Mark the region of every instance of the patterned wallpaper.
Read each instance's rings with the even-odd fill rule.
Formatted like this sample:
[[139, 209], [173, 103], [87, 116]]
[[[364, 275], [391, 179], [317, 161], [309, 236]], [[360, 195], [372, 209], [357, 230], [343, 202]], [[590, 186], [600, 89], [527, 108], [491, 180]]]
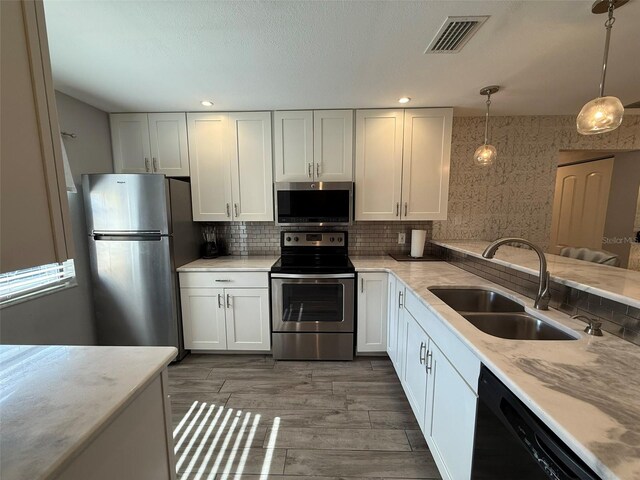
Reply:
[[627, 115], [619, 128], [611, 133], [595, 136], [583, 136], [576, 133], [575, 116], [537, 116], [493, 117], [491, 121], [491, 143], [498, 149], [497, 163], [487, 168], [476, 167], [472, 161], [472, 154], [483, 138], [484, 117], [454, 117], [453, 123], [448, 220], [433, 222], [433, 239], [476, 239], [491, 240], [503, 236], [523, 236], [546, 247], [549, 240], [558, 150], [577, 150], [640, 149], [640, 115]]

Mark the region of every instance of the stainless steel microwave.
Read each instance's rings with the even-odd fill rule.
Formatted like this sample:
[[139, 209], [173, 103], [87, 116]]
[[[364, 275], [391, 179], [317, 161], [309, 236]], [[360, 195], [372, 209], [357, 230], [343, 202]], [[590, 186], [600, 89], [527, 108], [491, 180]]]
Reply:
[[275, 196], [276, 224], [284, 226], [300, 225], [311, 226], [328, 226], [351, 225], [353, 217], [353, 182], [280, 182], [274, 184]]

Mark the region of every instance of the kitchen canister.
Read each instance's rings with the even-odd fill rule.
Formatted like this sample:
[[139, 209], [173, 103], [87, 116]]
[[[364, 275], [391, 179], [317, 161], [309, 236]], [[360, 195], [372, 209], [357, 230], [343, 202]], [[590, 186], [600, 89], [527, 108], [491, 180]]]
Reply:
[[421, 258], [423, 255], [426, 238], [426, 230], [412, 230], [411, 235], [411, 247], [410, 256], [414, 258]]

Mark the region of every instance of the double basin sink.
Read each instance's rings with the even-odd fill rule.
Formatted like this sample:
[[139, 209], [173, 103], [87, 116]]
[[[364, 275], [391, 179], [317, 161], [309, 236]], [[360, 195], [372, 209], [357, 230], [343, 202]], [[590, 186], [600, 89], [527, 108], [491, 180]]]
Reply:
[[492, 336], [508, 339], [527, 340], [577, 340], [574, 336], [554, 326], [526, 313], [524, 307], [520, 304], [495, 291], [477, 288], [453, 287], [431, 287], [429, 290], [478, 329]]

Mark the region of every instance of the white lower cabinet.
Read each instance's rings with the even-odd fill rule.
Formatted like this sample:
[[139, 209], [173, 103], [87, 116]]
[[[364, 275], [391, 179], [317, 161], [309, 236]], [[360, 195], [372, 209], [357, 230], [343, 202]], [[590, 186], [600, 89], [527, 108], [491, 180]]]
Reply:
[[[185, 348], [194, 350], [255, 351], [270, 351], [269, 291], [267, 287], [268, 279], [267, 274], [247, 273], [233, 273], [229, 274], [204, 272], [200, 273], [185, 272], [180, 274], [183, 333]], [[231, 284], [236, 288], [226, 288], [206, 287], [206, 285], [215, 285], [220, 283]]]
[[388, 279], [387, 283], [388, 287], [388, 300], [387, 323], [387, 353], [395, 368], [397, 361], [398, 331], [398, 300], [396, 292], [398, 283], [394, 275], [388, 275]]
[[360, 273], [359, 278], [359, 285], [357, 297], [357, 353], [385, 353], [387, 349], [387, 310], [388, 273]]
[[406, 341], [403, 382], [405, 393], [422, 431], [425, 432], [425, 416], [427, 396], [427, 382], [426, 359], [427, 352], [429, 345], [429, 338], [409, 312], [405, 312], [404, 320], [405, 320], [406, 331], [405, 335]]

